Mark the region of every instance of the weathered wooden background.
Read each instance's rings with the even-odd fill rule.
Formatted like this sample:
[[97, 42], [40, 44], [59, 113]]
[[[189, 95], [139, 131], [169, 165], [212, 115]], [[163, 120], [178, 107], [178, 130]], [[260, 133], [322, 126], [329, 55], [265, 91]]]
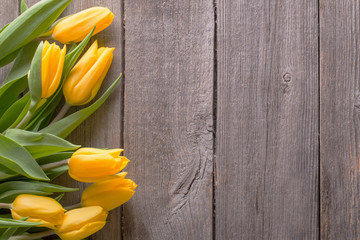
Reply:
[[[121, 71], [126, 76], [107, 103], [71, 135], [70, 140], [78, 144], [97, 147], [124, 147], [126, 156], [132, 161], [126, 170], [139, 186], [133, 198], [120, 209], [111, 212], [109, 222], [103, 230], [90, 238], [98, 240], [226, 239], [335, 239], [360, 239], [360, 55], [360, 1], [290, 0], [249, 1], [245, 0], [73, 0], [65, 15], [93, 6], [107, 6], [116, 14], [115, 21], [108, 29], [96, 36], [100, 44], [116, 48], [114, 61], [105, 85], [109, 85]], [[1, 0], [0, 23], [4, 25], [19, 14], [19, 0]], [[79, 201], [80, 194], [68, 194], [65, 200], [68, 204]], [[57, 181], [70, 186], [79, 186], [75, 181], [63, 177]], [[28, 0], [30, 6], [39, 0]]]

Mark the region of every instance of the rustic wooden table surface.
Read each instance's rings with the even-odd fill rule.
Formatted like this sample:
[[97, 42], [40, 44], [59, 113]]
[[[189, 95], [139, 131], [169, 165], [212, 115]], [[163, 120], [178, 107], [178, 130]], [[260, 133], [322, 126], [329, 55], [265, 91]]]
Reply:
[[[96, 37], [101, 45], [116, 47], [114, 61], [104, 86], [110, 84], [121, 71], [126, 76], [106, 104], [72, 134], [69, 140], [84, 146], [107, 147], [125, 147], [125, 155], [132, 161], [126, 170], [139, 186], [133, 198], [120, 209], [111, 212], [107, 226], [90, 239], [111, 240], [215, 239], [219, 240], [240, 239], [335, 239], [360, 239], [360, 53], [360, 1], [276, 0], [258, 1], [236, 0], [73, 0], [65, 15], [90, 7], [100, 5], [109, 7], [116, 16], [113, 25]], [[19, 14], [19, 0], [1, 0], [0, 23], [4, 25]], [[77, 193], [67, 195], [65, 200], [68, 204], [78, 202], [81, 196]], [[83, 187], [65, 176], [56, 181], [66, 185]], [[39, 0], [28, 0], [30, 6]]]

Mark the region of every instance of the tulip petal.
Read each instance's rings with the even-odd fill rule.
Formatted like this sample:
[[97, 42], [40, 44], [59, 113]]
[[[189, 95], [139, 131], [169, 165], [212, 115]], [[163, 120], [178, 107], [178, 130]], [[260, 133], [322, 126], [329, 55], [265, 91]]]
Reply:
[[134, 195], [135, 191], [125, 188], [120, 188], [115, 190], [107, 192], [102, 191], [98, 194], [92, 197], [87, 198], [83, 200], [82, 201], [82, 206], [100, 206], [104, 208], [105, 210], [110, 211], [120, 206], [129, 200], [130, 200], [133, 195]]
[[86, 104], [94, 98], [98, 91], [111, 65], [113, 57], [112, 53], [114, 49], [109, 48], [100, 55], [98, 55], [98, 59], [96, 61], [77, 84], [74, 86], [73, 91], [76, 92], [76, 99], [80, 99], [74, 103], [77, 104]]
[[62, 224], [58, 226], [58, 231], [61, 232], [67, 232], [75, 230], [78, 230], [86, 224], [92, 222], [101, 221], [105, 221], [107, 217], [108, 213], [102, 208], [99, 206], [90, 206], [92, 207], [87, 207], [74, 209], [67, 212], [65, 214]]
[[114, 48], [110, 48], [112, 49], [107, 49], [107, 51], [103, 54], [110, 54], [111, 52], [111, 55], [107, 57], [107, 60], [104, 66], [104, 71], [103, 69], [102, 73], [98, 79], [98, 80], [92, 89], [91, 93], [91, 97], [89, 98], [93, 99], [96, 95], [99, 90], [104, 79], [105, 78], [108, 71], [111, 65], [113, 59], [113, 55], [112, 53], [114, 50]]
[[125, 156], [119, 156], [124, 149], [115, 149], [105, 150], [93, 148], [81, 148], [72, 155], [69, 161], [69, 174], [73, 179], [84, 182], [96, 182], [102, 180], [108, 176], [113, 175], [121, 171], [126, 166], [129, 161]]
[[94, 26], [96, 26], [95, 30], [93, 34], [94, 35], [108, 27], [113, 21], [114, 15], [108, 8], [100, 7], [93, 7], [69, 16], [65, 18], [58, 23], [54, 27], [52, 35], [54, 39], [64, 43], [74, 42], [78, 42], [84, 39]]
[[107, 153], [114, 157], [119, 157], [120, 155], [124, 150], [122, 149], [108, 149], [110, 150], [105, 150], [106, 152]]
[[54, 225], [58, 225], [62, 222], [65, 210], [57, 201], [51, 198], [47, 197], [33, 195], [27, 194], [22, 194], [17, 196], [13, 203], [12, 202], [11, 211], [13, 218], [18, 220], [28, 216], [30, 218], [26, 221], [40, 222], [44, 224], [40, 226], [45, 226], [50, 228], [54, 228]]
[[98, 206], [90, 206], [92, 207], [87, 207], [75, 209], [69, 211], [65, 213], [64, 219], [61, 225], [59, 225], [56, 232], [62, 240], [79, 240], [84, 238], [100, 230], [105, 224], [108, 213], [102, 208]]
[[124, 169], [130, 161], [131, 160], [129, 160], [125, 157], [122, 156], [118, 158], [117, 157], [118, 161], [117, 169], [119, 169], [119, 171], [118, 172]]
[[116, 175], [108, 177], [102, 181], [94, 183], [88, 187], [83, 191], [82, 198], [82, 206], [100, 206], [109, 211], [125, 203], [132, 197], [135, 192], [134, 190], [137, 186], [132, 180], [128, 179], [124, 179], [127, 173], [121, 173]]
[[96, 154], [94, 155], [77, 155], [70, 158], [69, 165], [69, 173], [77, 177], [102, 177], [115, 174], [119, 172], [119, 165], [115, 158], [114, 158], [108, 154]]
[[53, 95], [60, 83], [63, 67], [65, 56], [66, 50], [66, 46], [61, 50], [55, 43], [51, 44], [45, 41], [42, 51], [41, 70], [41, 75], [42, 91], [41, 98], [46, 99]]
[[52, 47], [51, 46], [48, 42], [49, 41], [45, 41], [43, 45], [41, 61], [41, 76], [42, 82], [41, 80], [42, 86], [41, 84], [42, 90], [41, 98], [46, 98], [47, 95], [48, 83], [45, 79], [48, 79], [48, 73], [50, 60], [51, 51], [48, 50]]
[[79, 82], [86, 73], [96, 61], [97, 59], [97, 51], [98, 45], [96, 39], [93, 44], [91, 46], [76, 64], [69, 74], [67, 81], [69, 81], [69, 86], [70, 84], [71, 89], [67, 89], [69, 90], [73, 89]]
[[106, 150], [94, 148], [88, 148], [84, 147], [79, 149], [73, 153], [73, 156], [80, 155], [87, 155], [98, 154], [102, 154], [107, 153], [114, 157], [118, 157], [124, 150], [125, 149], [108, 149]]
[[56, 66], [56, 69], [54, 69], [55, 76], [54, 74], [53, 79], [49, 87], [48, 92], [49, 97], [53, 95], [57, 89], [60, 83], [61, 78], [63, 69], [64, 62], [66, 51], [66, 46], [65, 44], [63, 48], [60, 52], [60, 48], [56, 54], [56, 59], [53, 60], [53, 63], [57, 62], [57, 67], [54, 63], [54, 66]]
[[85, 238], [95, 233], [100, 230], [105, 226], [106, 222], [104, 221], [97, 221], [99, 222], [95, 222], [87, 224], [80, 229], [69, 232], [57, 232], [57, 235], [63, 240], [80, 240]]

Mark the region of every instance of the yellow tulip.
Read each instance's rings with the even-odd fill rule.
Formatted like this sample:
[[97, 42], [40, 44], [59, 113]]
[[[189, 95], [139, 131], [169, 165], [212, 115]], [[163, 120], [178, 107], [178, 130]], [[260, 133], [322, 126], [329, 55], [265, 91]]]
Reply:
[[92, 100], [97, 93], [109, 69], [112, 62], [113, 57], [113, 53], [114, 48], [107, 48], [103, 47], [99, 48], [96, 40], [92, 45], [79, 61], [70, 72], [64, 84], [63, 91], [66, 101], [71, 105], [82, 105], [87, 103]]
[[90, 207], [87, 207], [75, 209], [69, 211], [65, 213], [64, 219], [61, 225], [59, 225], [56, 231], [57, 235], [63, 240], [79, 240], [87, 237], [98, 231], [103, 228], [106, 223], [106, 219], [108, 214], [104, 209], [98, 206], [94, 206]]
[[41, 71], [41, 75], [42, 91], [41, 98], [46, 99], [53, 95], [57, 89], [60, 83], [63, 67], [66, 51], [66, 46], [61, 50], [59, 46], [54, 43], [50, 44], [46, 40], [43, 46], [42, 52]]
[[137, 186], [133, 181], [129, 179], [125, 179], [127, 172], [123, 172], [116, 175], [110, 176], [104, 180], [93, 184], [88, 187], [83, 191], [82, 196], [82, 206], [100, 206], [106, 210], [109, 211], [125, 203], [132, 197], [135, 192], [134, 190]]
[[25, 217], [29, 217], [26, 221], [33, 222], [39, 222], [44, 224], [37, 226], [41, 227], [45, 227], [55, 229], [55, 226], [61, 223], [63, 219], [65, 210], [57, 201], [51, 198], [47, 197], [26, 194], [22, 194], [17, 196], [11, 206], [11, 214], [14, 219], [19, 220]]
[[96, 26], [95, 30], [93, 34], [94, 35], [108, 27], [113, 21], [114, 15], [108, 8], [102, 7], [93, 7], [69, 16], [57, 23], [53, 29], [52, 34], [52, 38], [64, 44], [71, 42], [80, 42], [90, 33], [94, 26]]
[[125, 168], [125, 167], [129, 161], [126, 157], [120, 155], [123, 149], [104, 150], [92, 148], [81, 148], [74, 153], [71, 157], [69, 161], [69, 174], [72, 178], [81, 182], [96, 182], [101, 180], [110, 175], [116, 174]]

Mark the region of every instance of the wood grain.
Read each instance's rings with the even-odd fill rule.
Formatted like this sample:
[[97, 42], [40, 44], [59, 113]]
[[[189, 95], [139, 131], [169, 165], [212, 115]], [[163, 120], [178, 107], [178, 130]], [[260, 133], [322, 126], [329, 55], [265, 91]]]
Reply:
[[359, 110], [360, 104], [360, 67], [359, 62], [360, 40], [359, 36], [360, 32], [360, 6], [358, 1], [320, 1], [320, 23], [321, 69], [320, 73], [321, 107], [320, 123], [321, 161], [321, 239], [360, 239], [360, 187], [359, 163], [360, 155], [360, 114]]
[[[122, 108], [123, 94], [122, 83], [120, 83], [109, 98], [100, 109], [99, 109], [70, 135], [68, 139], [72, 142], [86, 147], [113, 148], [118, 148], [122, 146]], [[69, 15], [93, 6], [104, 6], [109, 8], [115, 15], [114, 21], [109, 27], [92, 38], [98, 40], [99, 46], [115, 47], [113, 62], [108, 74], [104, 81], [102, 89], [98, 95], [114, 81], [122, 71], [123, 60], [122, 57], [123, 53], [122, 44], [123, 39], [122, 22], [122, 3], [118, 0], [88, 0], [84, 1], [72, 1], [62, 15], [63, 16]], [[121, 239], [121, 209], [119, 208], [110, 212], [106, 226], [99, 232], [89, 238], [96, 239], [110, 240]], [[54, 182], [62, 185], [72, 187], [79, 187], [81, 191], [74, 193], [66, 194], [61, 204], [68, 205], [80, 202], [81, 192], [87, 185], [74, 181], [66, 174], [63, 175]], [[31, 5], [39, 0], [26, 1]]]
[[138, 185], [136, 194], [124, 207], [124, 239], [212, 239], [212, 183], [213, 161], [213, 87], [214, 15], [213, 2], [208, 0], [190, 1], [125, 0], [125, 76], [125, 109], [124, 134], [125, 152], [131, 161], [128, 169], [129, 175]]
[[245, 1], [217, 1], [217, 116], [216, 147], [217, 165], [216, 196], [216, 239], [318, 239], [318, 104], [318, 52], [317, 35], [318, 11], [316, 0], [306, 1]]

